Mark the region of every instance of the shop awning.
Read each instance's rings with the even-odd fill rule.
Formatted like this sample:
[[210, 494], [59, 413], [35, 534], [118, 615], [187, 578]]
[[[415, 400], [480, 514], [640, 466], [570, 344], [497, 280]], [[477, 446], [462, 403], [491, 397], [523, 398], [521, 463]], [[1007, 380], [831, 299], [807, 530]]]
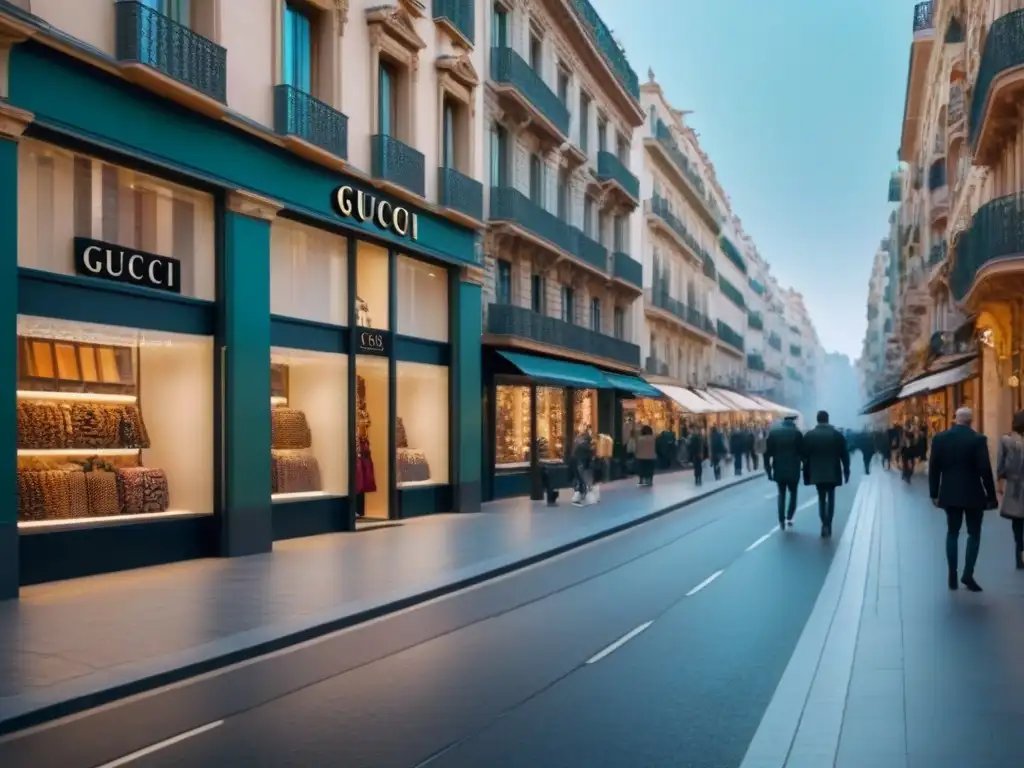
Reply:
[[976, 375], [976, 363], [973, 359], [968, 362], [952, 368], [920, 378], [903, 386], [899, 393], [900, 400], [916, 395], [940, 390], [971, 378]]
[[652, 386], [661, 392], [677, 404], [685, 411], [696, 414], [705, 414], [718, 411], [708, 403], [689, 390], [681, 387], [671, 385], [653, 384]]
[[753, 412], [760, 412], [765, 410], [763, 406], [742, 394], [728, 390], [713, 387], [709, 390], [714, 396], [723, 401], [732, 403], [736, 406], [737, 410]]
[[693, 391], [700, 397], [707, 402], [712, 409], [712, 412], [716, 412], [720, 413], [738, 411], [737, 407], [714, 396], [706, 390], [698, 389], [694, 389]]
[[884, 391], [866, 404], [861, 411], [861, 415], [870, 415], [885, 410], [901, 400], [900, 394], [901, 390], [901, 386], [895, 386]]
[[602, 372], [605, 379], [616, 389], [633, 394], [637, 397], [646, 398], [661, 398], [663, 393], [647, 382], [637, 377], [626, 375], [606, 372]]
[[778, 404], [763, 397], [758, 395], [750, 395], [747, 397], [763, 406], [763, 410], [785, 415], [799, 415], [798, 411]]
[[499, 351], [500, 355], [518, 369], [521, 373], [537, 383], [580, 388], [610, 389], [612, 385], [600, 370], [592, 366], [513, 352]]

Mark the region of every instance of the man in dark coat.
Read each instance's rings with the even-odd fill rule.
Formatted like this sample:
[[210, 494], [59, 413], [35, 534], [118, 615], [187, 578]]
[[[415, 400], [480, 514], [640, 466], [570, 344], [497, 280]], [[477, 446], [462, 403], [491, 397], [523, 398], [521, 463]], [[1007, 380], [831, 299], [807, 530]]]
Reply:
[[734, 470], [734, 474], [738, 476], [742, 475], [743, 463], [743, 459], [746, 453], [746, 444], [745, 430], [742, 428], [737, 428], [732, 431], [729, 437], [729, 451], [733, 458]]
[[[765, 468], [768, 479], [776, 483], [778, 490], [778, 517], [780, 528], [785, 529], [787, 525], [792, 526], [797, 503], [797, 492], [801, 469], [803, 436], [796, 427], [795, 416], [787, 416], [781, 424], [773, 428], [768, 434], [764, 456]], [[788, 508], [786, 500], [788, 490]]]
[[887, 470], [891, 468], [891, 459], [892, 447], [890, 438], [886, 431], [882, 430], [878, 430], [873, 433], [873, 439], [875, 447], [875, 451], [880, 454], [880, 459], [882, 468]]
[[818, 411], [817, 416], [817, 426], [805, 434], [803, 439], [804, 473], [805, 484], [816, 486], [819, 504], [819, 515], [821, 522], [821, 537], [831, 537], [835, 503], [835, 488], [849, 481], [850, 469], [850, 459], [846, 438], [829, 423], [829, 417], [827, 411]]
[[718, 426], [712, 426], [710, 436], [710, 456], [715, 480], [721, 479], [721, 463], [728, 451], [724, 437]]
[[970, 591], [982, 592], [973, 575], [979, 551], [981, 528], [985, 509], [997, 509], [998, 504], [986, 437], [970, 427], [974, 415], [969, 407], [956, 410], [954, 426], [934, 436], [931, 447], [931, 457], [928, 470], [930, 496], [935, 506], [945, 510], [947, 521], [946, 551], [949, 589], [957, 589], [958, 539], [962, 524], [966, 518], [967, 538], [963, 574], [960, 580]]
[[875, 443], [873, 434], [867, 430], [858, 434], [858, 446], [861, 451], [864, 463], [865, 474], [870, 474], [870, 469], [875, 451]]
[[703, 435], [699, 431], [695, 430], [690, 434], [686, 444], [687, 456], [693, 467], [695, 485], [698, 486], [702, 485], [703, 473], [703, 463], [707, 453], [706, 440]]

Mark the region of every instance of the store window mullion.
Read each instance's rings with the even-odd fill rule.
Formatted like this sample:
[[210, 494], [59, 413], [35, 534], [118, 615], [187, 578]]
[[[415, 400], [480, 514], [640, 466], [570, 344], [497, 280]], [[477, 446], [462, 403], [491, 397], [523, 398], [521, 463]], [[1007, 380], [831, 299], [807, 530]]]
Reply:
[[[397, 386], [396, 376], [397, 370], [395, 351], [396, 344], [391, 343], [388, 355], [388, 405], [387, 450], [388, 473], [389, 517], [394, 518], [400, 516], [401, 511], [398, 501], [396, 464]], [[394, 339], [394, 329], [398, 328], [397, 273], [397, 265], [398, 255], [394, 249], [388, 249], [388, 328], [392, 330], [392, 339]]]
[[363, 497], [356, 494], [357, 456], [356, 446], [357, 412], [357, 400], [355, 394], [357, 390], [357, 375], [356, 366], [358, 343], [358, 333], [356, 308], [357, 294], [357, 264], [358, 242], [355, 238], [349, 238], [347, 244], [347, 298], [346, 315], [348, 327], [349, 349], [347, 372], [348, 378], [347, 418], [348, 422], [348, 474], [349, 502], [347, 522], [349, 530], [355, 530], [355, 518], [360, 512], [359, 506], [364, 502]]

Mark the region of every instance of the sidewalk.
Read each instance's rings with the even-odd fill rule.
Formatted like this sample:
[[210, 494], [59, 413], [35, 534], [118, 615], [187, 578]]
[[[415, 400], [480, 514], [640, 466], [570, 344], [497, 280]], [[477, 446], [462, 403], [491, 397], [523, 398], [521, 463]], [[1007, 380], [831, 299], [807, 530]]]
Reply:
[[[986, 514], [977, 577], [985, 592], [948, 591], [944, 551], [945, 517], [928, 499], [925, 478], [916, 475], [911, 486], [901, 483], [898, 474], [877, 469], [861, 483], [858, 500], [815, 609], [744, 762], [744, 768], [862, 767], [883, 768], [1003, 768], [1024, 763], [1020, 726], [1024, 718], [1024, 573], [1013, 569], [1010, 524], [993, 513]], [[965, 531], [961, 533], [961, 564], [963, 555]]]
[[0, 733], [128, 695], [316, 636], [450, 592], [622, 530], [761, 474], [754, 473], [694, 487], [691, 471], [658, 475], [651, 490], [637, 488], [635, 478], [603, 485], [601, 504], [579, 508], [563, 500], [556, 509], [521, 498], [488, 503], [480, 514], [431, 516], [354, 534], [327, 535], [276, 543], [274, 553], [237, 559], [207, 559], [29, 587], [18, 601], [0, 602]]

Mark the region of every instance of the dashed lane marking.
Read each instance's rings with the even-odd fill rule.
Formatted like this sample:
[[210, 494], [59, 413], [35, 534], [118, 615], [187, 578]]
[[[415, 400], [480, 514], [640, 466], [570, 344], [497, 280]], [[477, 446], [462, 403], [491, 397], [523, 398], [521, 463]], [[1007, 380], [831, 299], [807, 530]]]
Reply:
[[601, 660], [609, 655], [646, 630], [653, 624], [653, 620], [645, 623], [635, 628], [587, 660], [586, 664], [593, 664]]
[[692, 589], [685, 595], [688, 597], [693, 596], [716, 580], [725, 570], [718, 570], [702, 582]]
[[223, 725], [224, 720], [218, 720], [180, 734], [137, 751], [108, 763], [104, 764], [98, 768], [118, 768], [129, 764], [156, 752]]

